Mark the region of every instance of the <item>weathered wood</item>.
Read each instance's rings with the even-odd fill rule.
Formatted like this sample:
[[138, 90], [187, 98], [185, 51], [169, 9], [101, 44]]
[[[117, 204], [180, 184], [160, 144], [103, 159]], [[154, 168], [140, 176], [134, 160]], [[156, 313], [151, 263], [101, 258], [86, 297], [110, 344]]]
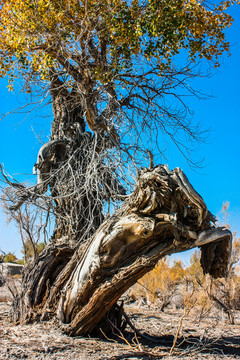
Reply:
[[[65, 325], [64, 330], [72, 335], [86, 335], [95, 330], [109, 311], [113, 308], [120, 296], [140, 278], [154, 267], [159, 259], [166, 255], [186, 250], [198, 246], [202, 248], [202, 263], [204, 270], [211, 273], [215, 276], [222, 276], [227, 270], [228, 261], [231, 254], [231, 232], [224, 228], [216, 228], [214, 224], [215, 218], [207, 209], [206, 205], [200, 195], [196, 192], [180, 169], [169, 171], [167, 166], [161, 166], [151, 169], [144, 169], [139, 174], [139, 178], [134, 191], [115, 214], [105, 220], [92, 237], [84, 244], [80, 243], [72, 250], [68, 244], [52, 243], [40, 254], [37, 260], [26, 269], [23, 281], [23, 290], [18, 304], [20, 321], [33, 320], [39, 318], [44, 319], [53, 316], [58, 318], [61, 323]], [[212, 249], [214, 254], [208, 262]], [[203, 260], [207, 256], [207, 263]]]

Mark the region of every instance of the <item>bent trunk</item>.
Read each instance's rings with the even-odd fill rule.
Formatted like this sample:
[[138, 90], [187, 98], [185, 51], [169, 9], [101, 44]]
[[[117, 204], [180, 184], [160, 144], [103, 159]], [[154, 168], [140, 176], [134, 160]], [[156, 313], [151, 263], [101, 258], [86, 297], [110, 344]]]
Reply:
[[172, 171], [168, 170], [167, 166], [160, 166], [150, 170], [142, 170], [139, 174], [139, 178], [134, 191], [115, 214], [105, 220], [96, 232], [84, 243], [80, 243], [73, 248], [69, 248], [69, 241], [61, 244], [57, 243], [48, 245], [33, 264], [29, 265], [25, 270], [23, 279], [22, 292], [15, 307], [15, 320], [25, 321], [55, 317], [62, 323], [65, 331], [72, 335], [84, 335], [89, 334], [100, 327], [104, 328], [107, 323], [102, 321], [109, 311], [113, 308], [120, 296], [140, 278], [154, 267], [158, 260], [167, 255], [200, 246], [202, 250], [202, 264], [205, 270], [214, 276], [223, 276], [227, 269], [228, 262], [231, 252], [231, 232], [226, 229], [213, 227], [214, 217], [208, 210], [201, 196], [194, 190], [181, 170], [177, 168]]

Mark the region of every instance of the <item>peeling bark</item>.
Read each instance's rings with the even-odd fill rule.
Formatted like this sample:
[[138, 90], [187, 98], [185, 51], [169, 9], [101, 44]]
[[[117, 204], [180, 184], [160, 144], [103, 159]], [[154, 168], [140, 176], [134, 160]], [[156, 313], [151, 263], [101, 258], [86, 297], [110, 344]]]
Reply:
[[160, 166], [152, 169], [141, 170], [135, 189], [117, 212], [103, 222], [95, 234], [84, 243], [78, 243], [73, 250], [69, 246], [69, 241], [55, 244], [48, 245], [35, 261], [25, 269], [23, 283], [22, 293], [18, 300], [15, 313], [20, 321], [30, 321], [55, 317], [62, 323], [65, 331], [71, 335], [85, 335], [93, 332], [100, 327], [104, 327], [104, 319], [108, 312], [116, 309], [115, 305], [120, 296], [140, 278], [152, 269], [161, 258], [170, 254], [190, 249], [199, 246], [202, 251], [202, 265], [205, 272], [209, 272], [214, 276], [222, 276], [226, 273], [231, 250], [232, 235], [229, 229], [214, 227], [215, 218], [207, 209], [206, 205], [201, 197], [190, 184], [187, 178], [179, 168], [169, 171], [167, 166]]

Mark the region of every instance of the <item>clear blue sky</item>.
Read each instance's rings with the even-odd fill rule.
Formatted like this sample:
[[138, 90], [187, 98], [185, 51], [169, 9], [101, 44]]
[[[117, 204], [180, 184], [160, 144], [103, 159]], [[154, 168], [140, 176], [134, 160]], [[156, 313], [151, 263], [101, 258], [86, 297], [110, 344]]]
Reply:
[[[231, 13], [235, 19], [233, 26], [227, 32], [227, 36], [231, 44], [231, 57], [225, 56], [221, 62], [221, 66], [211, 78], [198, 79], [194, 81], [194, 88], [213, 96], [207, 100], [199, 100], [195, 98], [188, 99], [189, 106], [193, 110], [196, 121], [201, 123], [203, 128], [210, 128], [207, 143], [199, 146], [194, 155], [196, 159], [205, 158], [204, 167], [200, 169], [190, 169], [187, 163], [171, 144], [167, 143], [168, 164], [171, 169], [177, 166], [182, 168], [195, 188], [203, 197], [210, 211], [219, 216], [224, 201], [230, 201], [229, 220], [232, 230], [237, 231], [237, 235], [240, 236], [240, 143], [239, 139], [240, 133], [240, 68], [239, 64], [240, 54], [240, 6], [233, 6]], [[45, 135], [44, 142], [50, 131], [50, 118], [42, 118], [37, 113], [25, 119], [25, 114], [9, 115], [0, 122], [0, 160], [10, 174], [32, 173], [32, 168], [36, 160], [40, 142], [36, 139], [32, 127], [37, 134], [41, 133]], [[11, 225], [7, 226], [3, 215], [0, 210], [0, 248], [6, 251], [11, 251], [20, 257], [21, 242], [17, 232]], [[5, 80], [0, 80], [0, 113], [5, 113], [24, 104], [24, 97], [15, 93], [8, 93]], [[189, 256], [181, 255], [186, 262]], [[18, 177], [24, 180], [24, 175]]]

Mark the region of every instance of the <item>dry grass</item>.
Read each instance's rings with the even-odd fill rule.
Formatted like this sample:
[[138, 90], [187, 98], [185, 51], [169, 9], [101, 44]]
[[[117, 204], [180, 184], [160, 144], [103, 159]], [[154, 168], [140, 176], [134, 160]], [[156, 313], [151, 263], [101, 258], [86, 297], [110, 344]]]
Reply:
[[[235, 312], [236, 324], [231, 326], [223, 313], [215, 311], [200, 319], [199, 313], [195, 314], [193, 310], [184, 314], [184, 309], [176, 310], [168, 307], [163, 314], [156, 308], [150, 308], [146, 306], [137, 307], [133, 305], [127, 305], [126, 310], [131, 320], [144, 336], [136, 335], [132, 329], [128, 328], [126, 334], [118, 334], [114, 340], [106, 339], [80, 338], [82, 337], [71, 338], [61, 332], [56, 323], [50, 322], [17, 326], [10, 323], [8, 316], [11, 306], [10, 302], [2, 301], [0, 305], [0, 359], [59, 360], [91, 360], [100, 359], [104, 360], [131, 359], [194, 359], [198, 360], [209, 359], [236, 359], [240, 353], [240, 311]], [[1, 299], [10, 299], [6, 286], [0, 288]], [[174, 352], [169, 354], [174, 343]]]

